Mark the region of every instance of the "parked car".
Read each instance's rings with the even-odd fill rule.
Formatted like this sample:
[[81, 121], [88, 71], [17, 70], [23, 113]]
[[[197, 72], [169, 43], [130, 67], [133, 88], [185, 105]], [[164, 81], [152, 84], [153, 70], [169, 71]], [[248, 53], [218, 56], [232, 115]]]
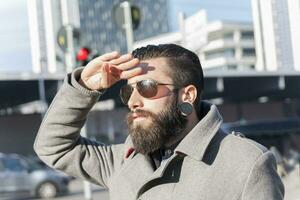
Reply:
[[0, 199], [36, 197], [43, 198], [52, 198], [60, 194], [66, 194], [68, 191], [68, 187], [69, 183], [72, 178], [62, 173], [47, 167], [40, 161], [36, 159], [29, 159], [19, 155], [15, 154], [6, 154], [0, 153]]

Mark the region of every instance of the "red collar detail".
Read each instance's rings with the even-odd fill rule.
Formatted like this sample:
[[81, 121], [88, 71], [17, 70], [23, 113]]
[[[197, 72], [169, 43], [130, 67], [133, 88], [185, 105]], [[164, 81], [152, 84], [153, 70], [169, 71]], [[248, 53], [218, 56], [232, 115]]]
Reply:
[[125, 159], [127, 159], [135, 150], [135, 149], [131, 147], [131, 148], [128, 149], [126, 155], [125, 154]]

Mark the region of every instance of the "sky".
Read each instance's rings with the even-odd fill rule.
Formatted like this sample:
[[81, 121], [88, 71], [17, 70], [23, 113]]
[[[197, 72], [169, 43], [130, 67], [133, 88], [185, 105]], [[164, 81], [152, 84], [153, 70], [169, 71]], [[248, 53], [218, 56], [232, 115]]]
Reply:
[[195, 13], [200, 9], [204, 9], [207, 11], [208, 19], [209, 21], [220, 20], [233, 21], [252, 22], [251, 5], [251, 0], [221, 0], [223, 1], [215, 0], [169, 0], [171, 22], [170, 23], [172, 30], [178, 30], [178, 13], [183, 10], [185, 16], [189, 16]]
[[[10, 0], [8, 1], [0, 1], [0, 42], [1, 46], [0, 51], [0, 72], [25, 72], [31, 71], [31, 57], [29, 36], [28, 19], [26, 1], [28, 0]], [[169, 0], [169, 7], [170, 27], [172, 32], [178, 29], [178, 14], [180, 11], [184, 12], [186, 16], [189, 16], [201, 9], [206, 9], [207, 11], [209, 21], [218, 20], [224, 20], [248, 22], [252, 21], [250, 0], [224, 0], [220, 1], [214, 0]]]
[[31, 60], [30, 45], [28, 24], [26, 0], [10, 0], [8, 1], [0, 1], [0, 42], [1, 46], [0, 51], [0, 72], [7, 71], [11, 72], [16, 71], [31, 71]]

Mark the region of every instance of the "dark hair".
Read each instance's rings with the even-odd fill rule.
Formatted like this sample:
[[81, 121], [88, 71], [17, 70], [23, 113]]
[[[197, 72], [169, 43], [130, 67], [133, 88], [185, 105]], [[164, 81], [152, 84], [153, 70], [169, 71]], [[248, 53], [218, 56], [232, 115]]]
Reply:
[[136, 49], [132, 53], [133, 57], [137, 58], [141, 60], [145, 60], [153, 58], [163, 57], [167, 58], [167, 62], [172, 70], [171, 72], [171, 76], [173, 80], [176, 85], [186, 86], [190, 84], [195, 86], [197, 89], [197, 97], [194, 103], [198, 117], [200, 118], [201, 115], [200, 110], [200, 104], [201, 96], [203, 92], [204, 84], [202, 67], [199, 59], [197, 55], [191, 51], [180, 46], [175, 44], [162, 44], [160, 45], [150, 45]]

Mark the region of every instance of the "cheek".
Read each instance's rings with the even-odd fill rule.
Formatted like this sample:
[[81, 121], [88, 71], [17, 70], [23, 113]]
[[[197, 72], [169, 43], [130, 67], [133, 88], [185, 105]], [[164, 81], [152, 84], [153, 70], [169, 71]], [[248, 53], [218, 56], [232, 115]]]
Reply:
[[144, 106], [145, 110], [151, 111], [152, 113], [157, 114], [161, 113], [161, 112], [166, 110], [170, 105], [172, 101], [172, 100], [171, 96], [167, 96], [165, 97], [154, 99], [148, 99], [144, 101]]

